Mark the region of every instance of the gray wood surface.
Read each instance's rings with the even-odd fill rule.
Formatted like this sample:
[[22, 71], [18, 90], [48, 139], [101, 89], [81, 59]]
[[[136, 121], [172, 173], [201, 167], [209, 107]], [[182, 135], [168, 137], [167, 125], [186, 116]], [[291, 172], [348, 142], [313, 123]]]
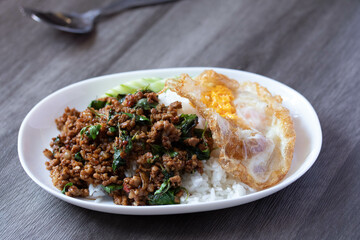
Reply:
[[[57, 1], [23, 0], [19, 1], [1, 0], [0, 5], [0, 151], [1, 155], [0, 168], [0, 239], [247, 239], [359, 239], [360, 217], [360, 133], [359, 129], [360, 111], [359, 103], [360, 81], [360, 2], [356, 0], [337, 1], [333, 0], [223, 0], [185, 0], [172, 4], [128, 11], [99, 23], [96, 33], [86, 36], [79, 36], [61, 33], [22, 17], [17, 9], [18, 5], [35, 6], [40, 9], [73, 10], [83, 11], [107, 2], [99, 0]], [[312, 103], [320, 118], [324, 139], [321, 154], [312, 168], [296, 182], [280, 192], [261, 200], [229, 209], [201, 213], [166, 216], [130, 216], [106, 214], [83, 209], [64, 202], [45, 192], [28, 177], [20, 165], [17, 153], [17, 135], [21, 122], [32, 107], [47, 95], [69, 84], [95, 76], [132, 70], [180, 66], [208, 66], [232, 68], [254, 72], [279, 80], [300, 92]]]

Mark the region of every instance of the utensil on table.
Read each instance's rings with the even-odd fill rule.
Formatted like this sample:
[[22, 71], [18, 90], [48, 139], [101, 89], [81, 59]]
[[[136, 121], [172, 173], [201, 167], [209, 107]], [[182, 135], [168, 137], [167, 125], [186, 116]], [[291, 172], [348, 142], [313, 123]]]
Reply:
[[91, 32], [94, 29], [96, 21], [99, 17], [108, 16], [128, 9], [146, 6], [159, 4], [173, 2], [178, 0], [119, 0], [121, 1], [116, 1], [104, 7], [93, 9], [83, 13], [74, 13], [52, 12], [43, 12], [39, 11], [29, 8], [25, 7], [21, 7], [20, 10], [25, 15], [32, 18], [34, 21], [45, 23], [59, 30], [72, 33], [83, 34]]

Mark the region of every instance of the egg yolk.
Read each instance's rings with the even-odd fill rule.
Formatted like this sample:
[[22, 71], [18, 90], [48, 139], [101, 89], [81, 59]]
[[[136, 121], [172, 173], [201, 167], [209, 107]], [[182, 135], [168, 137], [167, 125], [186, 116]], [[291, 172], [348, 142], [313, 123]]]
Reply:
[[202, 93], [201, 100], [207, 107], [214, 109], [217, 113], [223, 117], [234, 118], [236, 118], [236, 110], [233, 105], [232, 102], [234, 99], [234, 97], [231, 90], [225, 86], [223, 85], [217, 85], [215, 86], [210, 88], [209, 91]]

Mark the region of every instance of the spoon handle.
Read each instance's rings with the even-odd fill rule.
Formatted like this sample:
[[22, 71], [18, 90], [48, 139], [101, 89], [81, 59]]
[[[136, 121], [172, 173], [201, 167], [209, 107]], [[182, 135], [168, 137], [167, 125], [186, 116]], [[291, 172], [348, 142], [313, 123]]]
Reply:
[[145, 6], [159, 4], [163, 3], [174, 2], [178, 0], [119, 0], [121, 1], [116, 1], [100, 9], [100, 16], [110, 15], [127, 9]]

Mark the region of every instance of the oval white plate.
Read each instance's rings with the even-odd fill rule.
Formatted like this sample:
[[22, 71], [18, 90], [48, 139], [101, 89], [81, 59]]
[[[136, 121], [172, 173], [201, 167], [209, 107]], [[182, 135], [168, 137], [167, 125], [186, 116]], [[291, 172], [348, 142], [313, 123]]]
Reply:
[[[226, 208], [247, 203], [265, 197], [282, 189], [296, 180], [306, 172], [314, 163], [321, 149], [322, 139], [321, 127], [316, 113], [311, 105], [301, 94], [281, 83], [263, 76], [243, 71], [219, 68], [211, 68], [197, 67], [195, 68], [178, 68], [147, 70], [121, 73], [94, 78], [71, 85], [55, 92], [38, 103], [27, 115], [21, 125], [18, 138], [18, 152], [21, 163], [27, 174], [40, 186], [46, 191], [63, 200], [78, 206], [98, 211], [120, 214], [147, 215], [174, 214], [205, 211]], [[239, 81], [255, 81], [266, 87], [274, 94], [281, 95], [284, 104], [290, 111], [294, 121], [297, 137], [293, 161], [289, 173], [279, 184], [268, 189], [253, 193], [233, 199], [186, 205], [147, 206], [143, 207], [133, 206], [122, 206], [116, 205], [110, 200], [97, 203], [92, 200], [68, 197], [53, 186], [49, 173], [44, 164], [46, 159], [43, 155], [42, 151], [47, 148], [52, 137], [59, 135], [53, 120], [61, 115], [67, 106], [81, 110], [85, 109], [89, 102], [102, 94], [107, 90], [121, 83], [131, 80], [146, 77], [159, 77], [166, 78], [180, 75], [182, 73], [187, 73], [192, 76], [199, 75], [204, 69], [212, 69]]]

